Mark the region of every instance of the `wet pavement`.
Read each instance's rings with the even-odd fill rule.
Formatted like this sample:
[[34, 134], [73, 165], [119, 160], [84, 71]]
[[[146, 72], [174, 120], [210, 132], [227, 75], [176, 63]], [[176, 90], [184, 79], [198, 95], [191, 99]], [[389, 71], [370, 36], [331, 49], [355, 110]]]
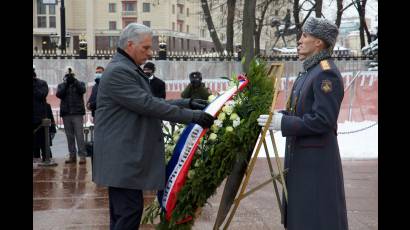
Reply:
[[[67, 150], [63, 132], [59, 131], [52, 148], [54, 158], [59, 165], [55, 167], [43, 167], [33, 164], [33, 226], [35, 230], [82, 229], [109, 229], [108, 197], [106, 188], [96, 186], [91, 180], [91, 163], [88, 157], [86, 165], [72, 164], [65, 164], [63, 158]], [[343, 160], [343, 166], [349, 225], [349, 230], [378, 230], [378, 159], [372, 160]], [[280, 216], [272, 185], [269, 184], [261, 189], [242, 200], [229, 229], [284, 229], [280, 224]], [[206, 230], [211, 229], [215, 220], [222, 192], [223, 186], [220, 186], [215, 195], [209, 199], [208, 203], [202, 210], [202, 214], [192, 229], [199, 230]], [[258, 158], [253, 174], [250, 179], [248, 188], [252, 188], [268, 179], [269, 171], [265, 158]], [[144, 196], [147, 204], [155, 197], [152, 192], [147, 191]], [[144, 225], [139, 229], [154, 229], [152, 225]]]

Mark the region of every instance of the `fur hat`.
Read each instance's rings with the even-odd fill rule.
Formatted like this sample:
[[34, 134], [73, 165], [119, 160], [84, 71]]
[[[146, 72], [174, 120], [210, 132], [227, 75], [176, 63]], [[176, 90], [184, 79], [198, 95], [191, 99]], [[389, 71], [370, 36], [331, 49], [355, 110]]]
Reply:
[[338, 27], [332, 22], [326, 19], [322, 18], [311, 17], [306, 20], [306, 21], [302, 28], [302, 31], [320, 39], [321, 39], [327, 43], [330, 47], [331, 48], [333, 48], [336, 42], [336, 39], [338, 35]]

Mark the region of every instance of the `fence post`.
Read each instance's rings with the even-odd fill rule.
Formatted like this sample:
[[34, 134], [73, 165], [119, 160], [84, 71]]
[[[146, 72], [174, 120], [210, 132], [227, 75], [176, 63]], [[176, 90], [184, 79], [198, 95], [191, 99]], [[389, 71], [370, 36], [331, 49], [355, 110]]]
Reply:
[[[356, 88], [355, 86], [356, 78], [354, 78], [353, 80], [352, 78], [352, 83], [351, 83], [349, 91], [350, 91], [349, 94], [349, 113], [348, 120], [351, 121], [352, 121], [352, 111], [353, 107], [352, 109], [355, 93]], [[353, 73], [355, 73], [354, 70]], [[355, 74], [352, 75], [355, 76]]]

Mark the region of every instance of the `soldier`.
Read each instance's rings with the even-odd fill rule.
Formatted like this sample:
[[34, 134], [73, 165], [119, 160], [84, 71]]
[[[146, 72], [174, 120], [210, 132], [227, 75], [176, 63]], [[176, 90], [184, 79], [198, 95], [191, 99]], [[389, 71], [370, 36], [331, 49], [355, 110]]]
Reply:
[[196, 99], [208, 100], [208, 98], [211, 94], [209, 88], [206, 88], [204, 83], [202, 83], [202, 74], [199, 72], [193, 72], [189, 74], [190, 83], [184, 90], [181, 94], [182, 99], [183, 98], [187, 98]]
[[[286, 138], [285, 167], [289, 170], [286, 176], [286, 182], [288, 194], [288, 203], [284, 203], [284, 214], [283, 225], [289, 230], [297, 230], [301, 229], [310, 230], [348, 230], [348, 225], [342, 168], [337, 139], [337, 120], [344, 93], [344, 89], [341, 74], [331, 58], [331, 54], [338, 34], [338, 29], [336, 25], [325, 19], [312, 17], [308, 19], [302, 29], [302, 34], [297, 47], [299, 58], [303, 63], [304, 72], [299, 75], [295, 82], [288, 101], [286, 111], [273, 114], [269, 129], [274, 130], [280, 130]], [[261, 115], [258, 119], [259, 125], [265, 126], [268, 115]]]

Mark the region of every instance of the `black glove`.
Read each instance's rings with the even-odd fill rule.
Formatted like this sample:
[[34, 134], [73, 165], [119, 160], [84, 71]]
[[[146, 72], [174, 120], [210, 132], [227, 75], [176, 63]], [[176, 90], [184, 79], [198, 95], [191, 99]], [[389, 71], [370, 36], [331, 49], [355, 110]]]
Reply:
[[202, 110], [209, 104], [208, 101], [200, 99], [191, 99], [189, 102], [190, 108], [194, 110]]
[[204, 128], [208, 128], [213, 125], [215, 118], [211, 115], [205, 112], [198, 110], [194, 110], [192, 121], [194, 123], [198, 124]]

